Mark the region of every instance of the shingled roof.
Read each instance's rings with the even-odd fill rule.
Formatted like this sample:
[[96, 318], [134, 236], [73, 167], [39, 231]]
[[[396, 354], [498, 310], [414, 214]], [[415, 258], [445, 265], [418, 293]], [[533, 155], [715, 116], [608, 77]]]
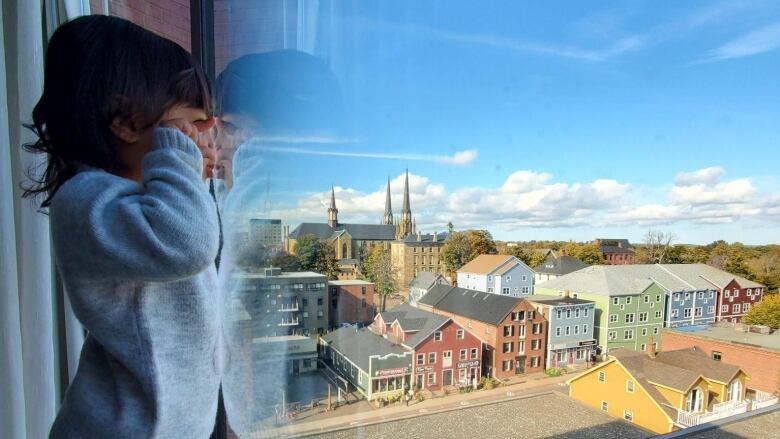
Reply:
[[727, 385], [741, 370], [738, 366], [711, 359], [705, 352], [694, 347], [679, 350], [660, 352], [656, 355], [656, 360], [668, 364], [683, 368], [700, 374], [706, 378], [721, 382]]
[[445, 285], [436, 285], [424, 296], [417, 302], [431, 307], [467, 318], [487, 323], [493, 325], [497, 325], [524, 299], [520, 298], [481, 292]]
[[404, 332], [413, 331], [417, 331], [404, 341], [403, 345], [413, 348], [430, 336], [435, 331], [443, 326], [450, 318], [419, 309], [407, 304], [400, 304], [384, 312], [380, 313], [382, 320], [387, 324], [397, 321]]
[[626, 239], [597, 239], [597, 244], [599, 248], [602, 253], [634, 253], [628, 240]]
[[513, 256], [509, 255], [496, 255], [482, 254], [477, 257], [459, 269], [458, 272], [465, 273], [488, 274], [503, 267], [507, 264], [511, 264], [512, 259], [520, 263], [522, 263]]
[[394, 240], [396, 230], [394, 225], [374, 224], [338, 224], [335, 228], [326, 223], [301, 223], [289, 234], [289, 238], [293, 239], [297, 239], [305, 235], [311, 234], [321, 240], [332, 238], [337, 232], [345, 231], [351, 235], [353, 239], [360, 240]]
[[370, 356], [384, 356], [390, 354], [404, 355], [408, 351], [401, 346], [392, 343], [381, 336], [372, 332], [368, 329], [340, 328], [321, 337], [326, 343], [334, 349], [339, 352], [363, 370], [369, 372]]
[[589, 266], [589, 265], [574, 257], [564, 255], [557, 258], [551, 255], [542, 263], [533, 269], [538, 273], [547, 274], [552, 274], [562, 276]]

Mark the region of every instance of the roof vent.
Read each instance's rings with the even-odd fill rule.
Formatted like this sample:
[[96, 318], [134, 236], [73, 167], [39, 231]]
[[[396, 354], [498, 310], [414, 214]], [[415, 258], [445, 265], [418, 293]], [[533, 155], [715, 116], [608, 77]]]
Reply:
[[268, 267], [264, 269], [264, 273], [266, 277], [277, 276], [281, 275], [282, 271], [282, 269], [277, 267]]

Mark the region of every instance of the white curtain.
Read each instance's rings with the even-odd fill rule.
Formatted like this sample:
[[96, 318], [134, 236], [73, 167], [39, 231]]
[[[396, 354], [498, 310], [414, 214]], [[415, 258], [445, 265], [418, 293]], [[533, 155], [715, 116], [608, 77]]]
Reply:
[[0, 438], [45, 438], [57, 411], [62, 390], [59, 385], [60, 380], [59, 339], [65, 340], [56, 322], [63, 321], [68, 337], [66, 352], [80, 351], [81, 332], [71, 313], [59, 307], [53, 283], [53, 266], [51, 257], [48, 219], [30, 200], [22, 200], [20, 186], [25, 180], [26, 169], [41, 163], [44, 158], [22, 151], [20, 145], [33, 140], [32, 134], [21, 125], [30, 121], [32, 110], [42, 91], [43, 71], [44, 28], [52, 26], [52, 18], [88, 12], [88, 1], [47, 2], [47, 18], [41, 1], [18, 0], [2, 2], [0, 25], [0, 329]]

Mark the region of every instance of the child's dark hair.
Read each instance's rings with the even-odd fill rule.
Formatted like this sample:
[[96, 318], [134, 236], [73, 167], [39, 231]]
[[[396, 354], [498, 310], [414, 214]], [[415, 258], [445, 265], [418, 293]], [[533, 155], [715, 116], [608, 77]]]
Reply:
[[46, 52], [43, 94], [33, 110], [33, 123], [27, 126], [37, 135], [38, 140], [24, 146], [27, 151], [48, 154], [45, 170], [37, 178], [30, 176], [34, 184], [24, 190], [25, 198], [45, 194], [41, 207], [47, 207], [57, 190], [84, 165], [115, 172], [123, 169], [118, 150], [118, 142], [110, 127], [115, 118], [131, 120], [138, 129], [152, 127], [173, 105], [182, 104], [203, 109], [210, 115], [212, 106], [208, 79], [189, 53], [175, 43], [121, 18], [98, 15], [77, 18], [60, 26], [53, 34]]

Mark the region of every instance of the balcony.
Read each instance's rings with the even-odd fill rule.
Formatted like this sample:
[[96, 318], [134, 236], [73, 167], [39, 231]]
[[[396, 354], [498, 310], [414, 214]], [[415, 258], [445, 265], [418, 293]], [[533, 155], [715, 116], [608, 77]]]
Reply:
[[714, 405], [712, 411], [698, 412], [690, 412], [682, 410], [678, 410], [677, 420], [677, 424], [683, 427], [690, 427], [714, 421], [746, 412], [751, 402], [746, 401], [732, 401], [720, 403]]
[[295, 312], [299, 311], [299, 307], [297, 303], [295, 304], [284, 304], [277, 310], [280, 312]]
[[754, 399], [750, 400], [750, 410], [755, 410], [773, 405], [778, 403], [778, 396], [765, 392], [757, 390]]
[[296, 319], [282, 320], [279, 324], [278, 322], [278, 326], [284, 326], [282, 327], [291, 326], [295, 326], [299, 325], [299, 321], [296, 317]]

